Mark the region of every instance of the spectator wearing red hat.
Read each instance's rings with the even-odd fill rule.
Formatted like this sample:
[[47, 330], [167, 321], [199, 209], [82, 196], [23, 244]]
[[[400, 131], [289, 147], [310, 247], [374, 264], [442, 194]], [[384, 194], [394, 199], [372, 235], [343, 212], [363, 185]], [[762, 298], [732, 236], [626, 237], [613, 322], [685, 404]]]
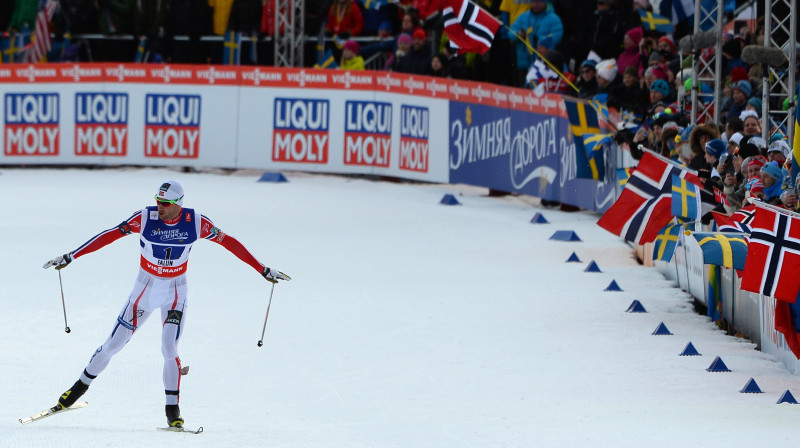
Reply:
[[657, 42], [657, 47], [660, 52], [665, 56], [665, 59], [669, 60], [673, 59], [676, 51], [675, 43], [671, 35], [667, 34], [659, 38]]
[[399, 59], [396, 67], [396, 71], [403, 73], [424, 75], [428, 72], [430, 65], [430, 60], [433, 55], [431, 47], [427, 39], [426, 32], [421, 28], [417, 28], [412, 34], [412, 44], [411, 48], [407, 54]]

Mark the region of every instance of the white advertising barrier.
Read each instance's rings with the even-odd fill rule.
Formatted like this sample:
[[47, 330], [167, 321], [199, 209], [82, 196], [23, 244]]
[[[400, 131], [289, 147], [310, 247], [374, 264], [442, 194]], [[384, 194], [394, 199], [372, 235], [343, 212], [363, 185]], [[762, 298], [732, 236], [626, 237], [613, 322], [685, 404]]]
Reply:
[[766, 353], [776, 356], [786, 367], [786, 369], [795, 375], [800, 375], [800, 362], [792, 352], [787, 344], [783, 334], [776, 330], [775, 325], [775, 299], [770, 296], [758, 296], [760, 304], [761, 344], [761, 350]]
[[448, 147], [449, 91], [463, 92], [454, 81], [379, 72], [204, 66], [130, 64], [37, 64], [0, 66], [2, 93], [3, 136], [0, 140], [0, 164], [76, 164], [206, 166], [228, 168], [258, 168], [382, 175], [435, 182], [449, 182]]

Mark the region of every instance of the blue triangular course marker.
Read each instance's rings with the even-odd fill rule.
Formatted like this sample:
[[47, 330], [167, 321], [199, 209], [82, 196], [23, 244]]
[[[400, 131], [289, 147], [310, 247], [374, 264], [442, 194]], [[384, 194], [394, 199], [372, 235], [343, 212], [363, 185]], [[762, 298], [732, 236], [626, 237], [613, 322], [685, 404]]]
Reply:
[[605, 290], [606, 291], [622, 291], [622, 290], [616, 282], [617, 281], [613, 280], [612, 281]]
[[781, 396], [777, 402], [777, 404], [786, 403], [794, 404], [798, 404], [798, 402], [797, 401], [789, 390], [786, 390]]
[[717, 356], [712, 363], [706, 370], [709, 372], [731, 372], [731, 370], [727, 367], [719, 356]]
[[645, 313], [647, 312], [639, 300], [634, 300], [631, 304], [626, 311], [626, 312], [631, 313]]
[[575, 262], [580, 263], [581, 261], [575, 252], [573, 252], [570, 257], [565, 261], [568, 262]]
[[450, 194], [445, 194], [442, 199], [441, 198], [440, 204], [447, 205], [461, 205], [461, 203], [456, 199], [454, 195]]
[[574, 231], [570, 230], [559, 230], [554, 233], [550, 238], [550, 240], [571, 241], [581, 241], [581, 240]]
[[763, 393], [753, 378], [750, 378], [746, 384], [740, 392], [741, 393]]
[[668, 329], [663, 322], [659, 324], [659, 326], [653, 331], [652, 335], [672, 335], [672, 334]]
[[583, 271], [586, 272], [602, 272], [596, 262], [592, 260], [585, 270]]
[[691, 342], [689, 342], [682, 352], [681, 351], [680, 356], [701, 356], [701, 354], [699, 353]]
[[549, 223], [546, 219], [541, 213], [537, 212], [533, 217], [530, 222], [533, 223], [537, 223], [542, 224]]
[[264, 172], [257, 182], [271, 182], [275, 183], [280, 182], [289, 182], [286, 178], [282, 173], [278, 172]]

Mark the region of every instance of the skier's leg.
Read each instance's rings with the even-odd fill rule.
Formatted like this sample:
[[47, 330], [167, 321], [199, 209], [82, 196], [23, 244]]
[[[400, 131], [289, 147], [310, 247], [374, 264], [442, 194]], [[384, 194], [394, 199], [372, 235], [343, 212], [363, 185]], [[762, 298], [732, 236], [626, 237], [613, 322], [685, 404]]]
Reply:
[[138, 327], [144, 323], [149, 316], [151, 311], [140, 308], [139, 304], [148, 293], [149, 282], [143, 283], [137, 282], [135, 287], [123, 309], [118, 317], [110, 336], [95, 352], [77, 382], [59, 398], [59, 406], [68, 407], [75, 403], [86, 391], [93, 380], [106, 368], [112, 357], [126, 345]]
[[164, 359], [163, 378], [166, 400], [165, 409], [169, 426], [182, 426], [183, 422], [178, 405], [179, 401], [181, 374], [181, 364], [177, 349], [179, 340], [182, 333], [185, 320], [186, 304], [186, 289], [185, 278], [180, 278], [173, 287], [172, 299], [162, 307], [162, 355]]

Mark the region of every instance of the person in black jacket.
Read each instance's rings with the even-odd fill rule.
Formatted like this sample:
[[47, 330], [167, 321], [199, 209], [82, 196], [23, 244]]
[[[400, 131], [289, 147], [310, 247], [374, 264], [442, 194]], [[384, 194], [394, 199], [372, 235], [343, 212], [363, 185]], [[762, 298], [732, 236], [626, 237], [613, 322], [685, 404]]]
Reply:
[[417, 28], [412, 35], [412, 47], [408, 54], [400, 58], [397, 64], [396, 70], [401, 73], [416, 74], [423, 75], [427, 73], [430, 65], [430, 60], [433, 54], [425, 32], [422, 28]]
[[589, 25], [591, 31], [589, 35], [593, 43], [591, 49], [603, 59], [616, 59], [621, 52], [624, 33], [627, 29], [623, 28], [624, 20], [622, 15], [616, 7], [615, 0], [597, 0], [597, 8], [594, 14], [593, 20]]
[[631, 111], [642, 116], [648, 103], [648, 95], [646, 91], [640, 87], [638, 74], [636, 66], [630, 66], [625, 69], [623, 75], [622, 84], [615, 87], [609, 92], [608, 102], [608, 106], [620, 110], [624, 110]]
[[587, 59], [581, 65], [578, 77], [575, 84], [578, 89], [578, 97], [584, 99], [593, 97], [597, 94], [598, 86], [597, 80], [596, 61]]

